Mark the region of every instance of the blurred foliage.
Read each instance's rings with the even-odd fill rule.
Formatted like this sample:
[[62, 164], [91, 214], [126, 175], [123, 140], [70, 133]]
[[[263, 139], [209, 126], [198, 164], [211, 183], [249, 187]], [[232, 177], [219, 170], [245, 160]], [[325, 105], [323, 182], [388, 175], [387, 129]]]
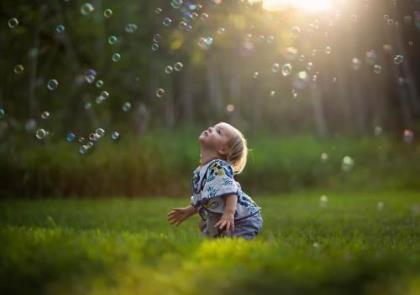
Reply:
[[[0, 177], [3, 181], [0, 190], [0, 195], [4, 197], [84, 196], [116, 195], [137, 196], [157, 195], [182, 196], [191, 194], [191, 173], [199, 165], [199, 145], [197, 141], [199, 130], [192, 128], [185, 128], [174, 133], [166, 130], [149, 131], [139, 138], [134, 135], [122, 136], [119, 141], [112, 141], [108, 133], [94, 148], [84, 155], [79, 155], [77, 143], [48, 142], [38, 143], [34, 138], [29, 149], [27, 139], [15, 142], [14, 148], [7, 144], [0, 145]], [[396, 143], [385, 134], [377, 137], [320, 139], [312, 136], [278, 137], [262, 133], [248, 138], [250, 152], [247, 165], [243, 173], [236, 177], [245, 192], [254, 193], [287, 191], [311, 188], [373, 189], [387, 188], [404, 189], [419, 189], [419, 145]], [[343, 160], [348, 155], [355, 163], [348, 172], [342, 169]], [[329, 157], [325, 161], [321, 159], [323, 152]]]

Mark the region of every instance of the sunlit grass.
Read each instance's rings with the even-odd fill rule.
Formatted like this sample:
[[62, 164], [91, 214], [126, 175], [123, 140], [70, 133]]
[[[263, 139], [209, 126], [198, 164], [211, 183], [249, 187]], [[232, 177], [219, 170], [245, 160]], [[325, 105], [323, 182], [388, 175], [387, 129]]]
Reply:
[[269, 196], [254, 196], [263, 209], [264, 224], [263, 232], [254, 241], [236, 240], [206, 240], [198, 233], [196, 217], [177, 228], [167, 225], [166, 214], [172, 207], [185, 205], [187, 200], [163, 198], [147, 199], [63, 199], [4, 201], [0, 204], [0, 273], [2, 294], [128, 294], [258, 294], [262, 291], [274, 294], [417, 294], [420, 290], [419, 254], [420, 231], [419, 226], [420, 194], [416, 192], [329, 193], [326, 207], [320, 207], [320, 195], [326, 192], [309, 191], [287, 195]]

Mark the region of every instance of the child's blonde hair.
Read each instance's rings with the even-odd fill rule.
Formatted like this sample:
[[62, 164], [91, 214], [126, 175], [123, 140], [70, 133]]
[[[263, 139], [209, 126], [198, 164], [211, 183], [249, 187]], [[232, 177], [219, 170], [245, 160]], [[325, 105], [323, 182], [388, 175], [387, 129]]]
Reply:
[[229, 150], [228, 154], [226, 156], [226, 160], [232, 164], [235, 174], [240, 174], [246, 166], [248, 153], [247, 141], [243, 135], [239, 130], [232, 126], [235, 131], [234, 134], [227, 143]]

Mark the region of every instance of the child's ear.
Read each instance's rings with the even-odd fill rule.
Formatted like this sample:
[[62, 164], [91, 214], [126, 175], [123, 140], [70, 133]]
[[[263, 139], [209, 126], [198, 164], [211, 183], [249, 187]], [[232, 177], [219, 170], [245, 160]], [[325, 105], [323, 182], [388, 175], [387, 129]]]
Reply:
[[228, 152], [227, 146], [224, 146], [218, 150], [218, 153], [222, 155], [226, 156]]

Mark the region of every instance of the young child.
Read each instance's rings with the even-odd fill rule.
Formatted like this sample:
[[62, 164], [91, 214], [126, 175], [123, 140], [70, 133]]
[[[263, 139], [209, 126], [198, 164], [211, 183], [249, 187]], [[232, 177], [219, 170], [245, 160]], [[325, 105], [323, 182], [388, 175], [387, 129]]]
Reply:
[[246, 194], [242, 191], [239, 183], [235, 181], [234, 175], [242, 172], [246, 164], [248, 151], [246, 141], [241, 132], [226, 122], [221, 122], [201, 132], [198, 139], [200, 144], [200, 165], [194, 170], [192, 183], [193, 191], [190, 206], [182, 208], [174, 208], [168, 215], [168, 223], [178, 225], [191, 216], [198, 212], [202, 219], [199, 225], [200, 229], [205, 236], [216, 237], [228, 236], [233, 237], [241, 237], [247, 239], [252, 239], [261, 231], [263, 222], [261, 214], [261, 208]]

